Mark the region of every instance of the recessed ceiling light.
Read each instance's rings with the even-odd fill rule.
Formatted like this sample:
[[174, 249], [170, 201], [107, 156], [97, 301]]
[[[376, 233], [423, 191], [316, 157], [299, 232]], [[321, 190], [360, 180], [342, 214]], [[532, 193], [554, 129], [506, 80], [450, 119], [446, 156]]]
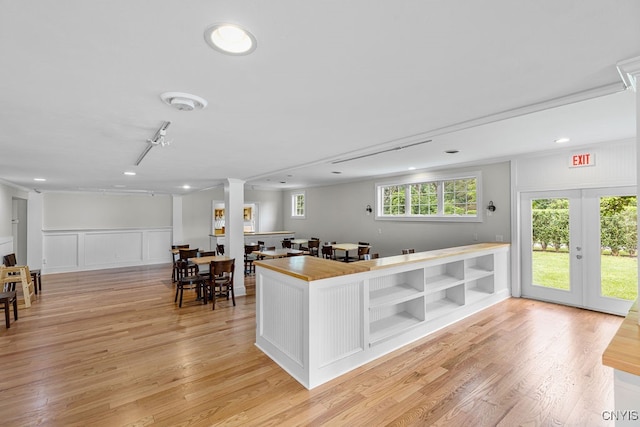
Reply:
[[459, 150], [453, 149], [451, 150], [446, 150], [445, 153], [450, 154], [454, 154], [459, 153]]
[[339, 171], [333, 171], [330, 173], [335, 174], [340, 174], [343, 172]]
[[32, 180], [40, 182], [44, 182], [47, 180], [44, 178], [35, 178]]
[[136, 172], [130, 171], [126, 171], [122, 174], [129, 176], [135, 176], [136, 174]]
[[414, 170], [417, 168], [412, 166], [407, 169], [409, 170]]
[[195, 109], [204, 109], [208, 104], [206, 100], [198, 96], [186, 93], [180, 92], [167, 92], [160, 94], [162, 101], [171, 106], [181, 111], [191, 111]]
[[562, 138], [557, 139], [553, 142], [558, 143], [565, 143], [570, 141], [570, 138], [564, 137]]
[[237, 24], [216, 24], [209, 27], [205, 30], [204, 35], [206, 42], [213, 48], [221, 52], [232, 55], [246, 55], [252, 52], [256, 48], [257, 44], [255, 37], [249, 32]]
[[192, 188], [188, 185], [183, 185], [182, 188], [185, 189], [189, 189]]

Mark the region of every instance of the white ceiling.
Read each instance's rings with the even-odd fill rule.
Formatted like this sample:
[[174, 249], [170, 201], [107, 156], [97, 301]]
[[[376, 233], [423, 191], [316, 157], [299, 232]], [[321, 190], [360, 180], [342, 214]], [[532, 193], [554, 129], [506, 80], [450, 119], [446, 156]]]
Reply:
[[[324, 184], [406, 171], [408, 167], [433, 168], [545, 150], [635, 137], [635, 94], [624, 89], [615, 64], [640, 55], [639, 0], [489, 0], [481, 2], [452, 0], [410, 1], [354, 0], [347, 1], [77, 0], [0, 0], [0, 180], [38, 190], [139, 191], [179, 194], [217, 185], [227, 178], [242, 179], [255, 186], [289, 187]], [[202, 34], [209, 25], [221, 22], [237, 23], [249, 29], [259, 41], [256, 51], [246, 56], [229, 56], [210, 49]], [[203, 111], [176, 111], [159, 100], [161, 92], [189, 92], [207, 99], [209, 104]], [[172, 122], [167, 132], [168, 147], [154, 147], [138, 167], [133, 164], [163, 121]], [[338, 164], [331, 162], [428, 140], [432, 142]], [[560, 147], [552, 141], [563, 135], [573, 139], [569, 144]], [[461, 150], [456, 156], [443, 154], [446, 149]], [[138, 172], [134, 178], [122, 175], [127, 170]], [[43, 183], [32, 181], [36, 176], [48, 179]]]

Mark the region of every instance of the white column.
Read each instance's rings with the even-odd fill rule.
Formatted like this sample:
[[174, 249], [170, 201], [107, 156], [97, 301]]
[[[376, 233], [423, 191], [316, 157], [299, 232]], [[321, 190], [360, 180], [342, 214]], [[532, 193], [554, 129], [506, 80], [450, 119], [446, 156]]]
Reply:
[[182, 196], [178, 195], [172, 195], [172, 244], [182, 244], [184, 239], [183, 232], [183, 213]]
[[27, 265], [34, 269], [42, 269], [43, 267], [43, 207], [43, 194], [29, 191], [27, 203]]
[[[635, 57], [618, 63], [617, 66], [624, 83], [630, 90], [634, 90], [636, 95], [636, 149], [637, 163], [636, 170], [637, 188], [640, 188], [640, 174], [637, 173], [637, 169], [640, 164], [640, 93], [637, 86], [640, 84], [640, 57]], [[640, 199], [638, 199], [638, 221], [640, 224]], [[640, 294], [640, 280], [638, 286], [639, 296]], [[640, 263], [639, 266], [638, 264], [640, 278]], [[637, 322], [640, 324], [640, 317]], [[640, 237], [640, 227], [639, 229], [639, 239]]]
[[235, 295], [246, 295], [246, 290], [244, 283], [244, 229], [243, 218], [244, 196], [244, 181], [237, 179], [228, 178], [224, 186], [225, 202], [225, 238], [226, 242], [225, 255], [235, 259], [234, 286]]

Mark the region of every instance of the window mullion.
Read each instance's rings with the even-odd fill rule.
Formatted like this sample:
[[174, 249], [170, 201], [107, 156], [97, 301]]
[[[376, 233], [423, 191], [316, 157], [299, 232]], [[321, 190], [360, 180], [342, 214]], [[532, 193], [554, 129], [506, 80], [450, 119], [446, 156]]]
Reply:
[[437, 215], [440, 216], [444, 215], [444, 188], [443, 181], [438, 181], [437, 184], [437, 198], [438, 202], [437, 209]]
[[405, 186], [405, 216], [410, 216], [411, 214], [411, 185], [409, 184]]

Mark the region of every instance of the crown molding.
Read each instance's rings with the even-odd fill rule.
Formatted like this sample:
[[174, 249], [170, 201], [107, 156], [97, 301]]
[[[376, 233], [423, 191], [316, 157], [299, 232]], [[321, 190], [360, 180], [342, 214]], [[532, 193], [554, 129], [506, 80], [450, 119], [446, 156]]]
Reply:
[[640, 56], [632, 58], [618, 62], [616, 65], [617, 68], [624, 85], [628, 88], [631, 88], [635, 91], [637, 91], [637, 81], [640, 76]]

